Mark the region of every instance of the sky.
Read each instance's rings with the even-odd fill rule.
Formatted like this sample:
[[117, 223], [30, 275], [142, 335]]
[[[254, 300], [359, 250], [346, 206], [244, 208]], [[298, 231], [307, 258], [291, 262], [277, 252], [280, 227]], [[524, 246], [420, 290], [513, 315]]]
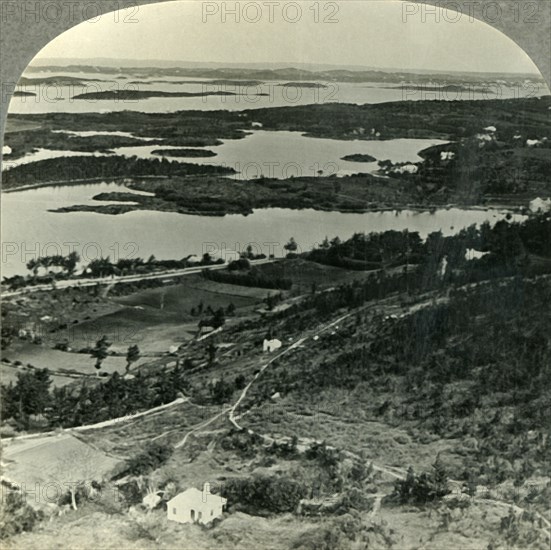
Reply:
[[[262, 0], [232, 2], [178, 1], [142, 6], [117, 13], [104, 14], [89, 22], [82, 23], [58, 37], [41, 50], [36, 59], [53, 58], [109, 58], [190, 62], [243, 63], [285, 63], [291, 66], [297, 63], [429, 70], [518, 73], [538, 73], [536, 67], [522, 49], [502, 33], [464, 13], [442, 10], [430, 14], [424, 6], [393, 0], [352, 0], [333, 2], [303, 0], [296, 2]], [[231, 12], [237, 7], [240, 15]]]

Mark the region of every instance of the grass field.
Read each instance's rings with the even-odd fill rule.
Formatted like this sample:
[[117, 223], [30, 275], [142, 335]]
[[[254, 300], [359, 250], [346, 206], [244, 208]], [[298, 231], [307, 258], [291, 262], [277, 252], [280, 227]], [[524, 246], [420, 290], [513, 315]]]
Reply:
[[307, 293], [311, 291], [312, 284], [316, 284], [318, 289], [326, 288], [349, 282], [355, 280], [366, 278], [366, 272], [352, 271], [332, 266], [324, 265], [298, 258], [270, 264], [265, 264], [258, 266], [259, 271], [271, 277], [285, 278], [293, 280], [293, 289], [294, 293]]
[[[14, 361], [20, 361], [24, 366], [30, 364], [38, 368], [46, 368], [53, 372], [63, 369], [78, 371], [83, 374], [95, 374], [94, 359], [88, 354], [70, 353], [24, 342], [17, 342], [11, 346], [9, 350], [3, 353], [3, 358], [9, 359], [13, 367]], [[116, 372], [122, 373], [125, 369], [126, 363], [125, 357], [115, 356], [108, 356], [102, 364], [102, 371], [109, 373]], [[4, 378], [4, 373], [8, 376], [13, 375], [15, 368], [2, 365], [2, 383], [8, 382]], [[54, 385], [65, 385], [70, 379], [55, 376]], [[134, 367], [144, 362], [147, 359], [143, 358], [134, 363]]]
[[216, 309], [221, 307], [227, 308], [232, 302], [237, 310], [249, 307], [261, 302], [269, 294], [267, 290], [218, 283], [206, 280], [199, 276], [187, 276], [183, 283], [159, 288], [145, 290], [117, 300], [120, 304], [136, 307], [151, 308], [155, 310], [164, 311], [166, 315], [172, 314], [183, 320], [190, 320], [194, 319], [190, 312], [192, 308], [196, 308], [202, 301], [205, 309], [209, 307]]

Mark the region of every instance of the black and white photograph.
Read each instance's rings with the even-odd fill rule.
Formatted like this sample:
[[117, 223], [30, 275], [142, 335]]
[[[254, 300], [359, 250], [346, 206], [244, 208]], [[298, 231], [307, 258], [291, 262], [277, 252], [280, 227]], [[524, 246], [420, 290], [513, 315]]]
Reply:
[[110, 0], [0, 0], [1, 297], [0, 426], [0, 546], [8, 550], [550, 550], [551, 536], [551, 4], [548, 0], [300, 0], [296, 1]]

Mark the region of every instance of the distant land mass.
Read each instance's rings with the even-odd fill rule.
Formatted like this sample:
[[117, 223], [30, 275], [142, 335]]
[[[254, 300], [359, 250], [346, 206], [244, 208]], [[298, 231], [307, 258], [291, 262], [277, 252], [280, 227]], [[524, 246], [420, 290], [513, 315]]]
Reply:
[[343, 157], [340, 159], [342, 160], [354, 162], [375, 162], [377, 159], [368, 154], [351, 154]]
[[161, 149], [153, 150], [152, 154], [156, 155], [173, 157], [178, 158], [193, 158], [212, 157], [216, 156], [216, 153], [210, 150], [199, 149], [189, 148], [180, 148], [176, 149]]
[[21, 91], [15, 91], [13, 94], [14, 97], [33, 97], [37, 95], [37, 94], [33, 92]]
[[265, 69], [276, 70], [292, 67], [311, 72], [336, 70], [359, 71], [381, 71], [391, 73], [407, 73], [439, 75], [453, 73], [471, 76], [479, 76], [484, 75], [489, 78], [510, 77], [541, 78], [539, 72], [523, 73], [473, 72], [448, 69], [444, 70], [438, 69], [403, 68], [348, 64], [337, 65], [333, 64], [277, 62], [235, 62], [237, 63], [156, 59], [145, 60], [141, 59], [99, 57], [95, 58], [57, 58], [50, 58], [34, 59], [27, 70], [41, 71], [52, 66], [59, 66], [63, 68], [70, 66], [91, 66], [126, 69], [131, 68], [149, 68], [153, 67], [162, 68], [207, 69]]
[[79, 65], [28, 66], [28, 73], [47, 70], [51, 72], [59, 71], [81, 73], [113, 74], [119, 77], [121, 73], [130, 74], [135, 78], [188, 77], [206, 78], [214, 80], [235, 80], [258, 81], [274, 80], [296, 82], [348, 82], [352, 83], [369, 82], [380, 82], [400, 84], [406, 81], [415, 84], [434, 83], [463, 85], [470, 83], [479, 84], [493, 82], [505, 83], [510, 82], [518, 83], [527, 80], [540, 83], [544, 82], [540, 75], [528, 75], [446, 72], [439, 73], [415, 72], [400, 70], [395, 71], [368, 69], [357, 70], [343, 69], [318, 70], [313, 71], [295, 67], [271, 68], [230, 67], [212, 68], [203, 66], [194, 68], [138, 66], [131, 67], [96, 65]]
[[316, 88], [327, 88], [327, 86], [323, 84], [316, 82], [289, 82], [282, 84], [278, 84], [278, 86], [288, 87], [291, 86], [295, 87]]
[[[145, 99], [157, 97], [195, 97], [218, 96], [229, 96], [242, 95], [237, 93], [222, 91], [196, 92], [174, 92], [154, 91], [126, 90], [113, 90], [111, 91], [93, 92], [78, 94], [72, 97], [72, 99], [89, 100], [87, 99], [106, 100], [116, 99], [119, 100], [132, 100]], [[255, 94], [258, 95], [268, 95], [266, 94]]]

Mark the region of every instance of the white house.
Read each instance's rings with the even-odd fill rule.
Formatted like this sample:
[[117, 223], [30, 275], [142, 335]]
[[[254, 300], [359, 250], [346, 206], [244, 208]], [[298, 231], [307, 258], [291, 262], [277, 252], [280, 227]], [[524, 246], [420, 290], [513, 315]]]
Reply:
[[418, 167], [414, 164], [405, 164], [405, 165], [397, 167], [391, 171], [401, 173], [408, 173], [413, 174], [418, 172]]
[[181, 523], [197, 523], [207, 524], [211, 522], [216, 518], [221, 516], [223, 512], [223, 507], [227, 503], [227, 499], [211, 493], [209, 484], [205, 482], [203, 492], [195, 488], [190, 488], [168, 501], [167, 506], [167, 519]]
[[490, 253], [488, 252], [478, 251], [478, 250], [471, 248], [467, 248], [465, 252], [465, 259], [469, 261], [476, 259], [479, 259], [483, 257], [488, 254]]
[[551, 198], [543, 199], [539, 197], [529, 202], [529, 208], [531, 212], [546, 212], [551, 210]]
[[263, 344], [263, 352], [271, 352], [281, 348], [282, 344], [282, 342], [281, 341], [277, 339], [273, 339], [269, 340], [268, 339], [264, 339]]
[[202, 260], [196, 255], [191, 255], [185, 258], [185, 259], [188, 265], [195, 265], [201, 263]]

